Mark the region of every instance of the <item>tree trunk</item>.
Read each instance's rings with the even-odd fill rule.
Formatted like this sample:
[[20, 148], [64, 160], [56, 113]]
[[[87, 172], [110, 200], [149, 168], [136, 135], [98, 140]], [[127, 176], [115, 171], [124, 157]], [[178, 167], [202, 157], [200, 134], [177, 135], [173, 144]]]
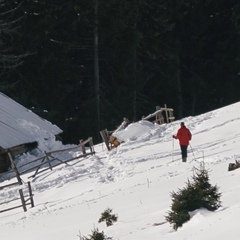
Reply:
[[178, 118], [180, 118], [180, 120], [183, 116], [183, 102], [182, 83], [181, 79], [180, 56], [180, 45], [181, 45], [179, 41], [177, 42], [177, 46], [176, 53], [177, 51], [176, 58], [176, 76], [177, 90], [178, 110]]
[[[96, 100], [96, 104], [97, 122], [97, 130], [99, 133], [100, 129], [100, 123], [101, 119], [100, 114], [100, 92], [99, 73], [99, 65], [98, 46], [98, 0], [95, 0], [94, 11], [94, 70], [95, 84]], [[98, 138], [97, 140], [99, 140]], [[99, 138], [99, 135], [98, 136]]]

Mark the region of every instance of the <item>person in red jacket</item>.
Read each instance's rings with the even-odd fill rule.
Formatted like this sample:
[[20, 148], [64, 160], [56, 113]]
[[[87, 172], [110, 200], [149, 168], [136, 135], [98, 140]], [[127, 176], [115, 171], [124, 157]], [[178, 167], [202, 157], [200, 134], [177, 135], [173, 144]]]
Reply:
[[184, 122], [181, 122], [180, 127], [176, 135], [173, 135], [173, 138], [179, 140], [180, 147], [181, 149], [182, 161], [185, 162], [187, 161], [187, 148], [189, 144], [189, 142], [192, 138], [192, 135], [189, 129], [185, 126]]

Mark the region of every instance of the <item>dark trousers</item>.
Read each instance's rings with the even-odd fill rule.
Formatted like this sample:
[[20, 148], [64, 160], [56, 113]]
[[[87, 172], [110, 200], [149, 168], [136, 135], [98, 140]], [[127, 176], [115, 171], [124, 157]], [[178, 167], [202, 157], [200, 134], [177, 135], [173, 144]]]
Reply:
[[186, 146], [180, 145], [181, 150], [182, 158], [187, 158], [187, 147], [189, 146]]

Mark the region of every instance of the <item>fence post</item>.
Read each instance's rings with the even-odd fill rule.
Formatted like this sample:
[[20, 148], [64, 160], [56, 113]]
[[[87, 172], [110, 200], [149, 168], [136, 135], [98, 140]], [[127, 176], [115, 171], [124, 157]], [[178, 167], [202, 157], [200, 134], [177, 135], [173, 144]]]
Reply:
[[31, 204], [31, 206], [34, 207], [34, 203], [32, 191], [30, 182], [28, 182], [28, 187]]
[[168, 114], [167, 105], [165, 104], [164, 106], [165, 110], [167, 123], [169, 123], [169, 118]]
[[109, 144], [109, 142], [107, 134], [106, 135], [107, 130], [104, 130], [100, 131], [100, 134], [102, 138], [105, 143], [108, 150], [111, 150]]
[[85, 145], [83, 143], [83, 139], [81, 139], [80, 142], [80, 144], [82, 148], [82, 153], [85, 154], [86, 154]]
[[25, 202], [23, 192], [21, 188], [19, 191], [19, 192], [22, 204], [22, 205], [25, 213], [27, 210]]
[[45, 150], [45, 154], [49, 165], [49, 167], [51, 170], [52, 172], [52, 168], [49, 157], [48, 158], [48, 154]]
[[10, 152], [8, 152], [8, 156], [10, 160], [12, 169], [13, 169], [16, 175], [16, 177], [20, 185], [22, 185], [22, 181], [20, 177], [20, 175], [15, 164], [13, 160]]
[[90, 148], [92, 154], [95, 154], [93, 142], [93, 138], [91, 137], [89, 142]]
[[89, 139], [89, 146], [91, 153], [93, 153], [92, 146], [92, 138], [91, 137], [87, 138]]

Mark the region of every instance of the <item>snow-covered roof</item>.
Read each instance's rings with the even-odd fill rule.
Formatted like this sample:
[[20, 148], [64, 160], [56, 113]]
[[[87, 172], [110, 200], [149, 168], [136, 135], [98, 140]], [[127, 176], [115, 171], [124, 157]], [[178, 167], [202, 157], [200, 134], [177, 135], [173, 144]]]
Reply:
[[48, 121], [40, 117], [34, 113], [30, 110], [24, 107], [12, 99], [0, 92], [0, 147], [4, 149], [8, 149], [22, 144], [36, 142], [38, 139], [38, 134], [45, 135], [46, 138], [55, 135], [62, 133], [62, 130]]

